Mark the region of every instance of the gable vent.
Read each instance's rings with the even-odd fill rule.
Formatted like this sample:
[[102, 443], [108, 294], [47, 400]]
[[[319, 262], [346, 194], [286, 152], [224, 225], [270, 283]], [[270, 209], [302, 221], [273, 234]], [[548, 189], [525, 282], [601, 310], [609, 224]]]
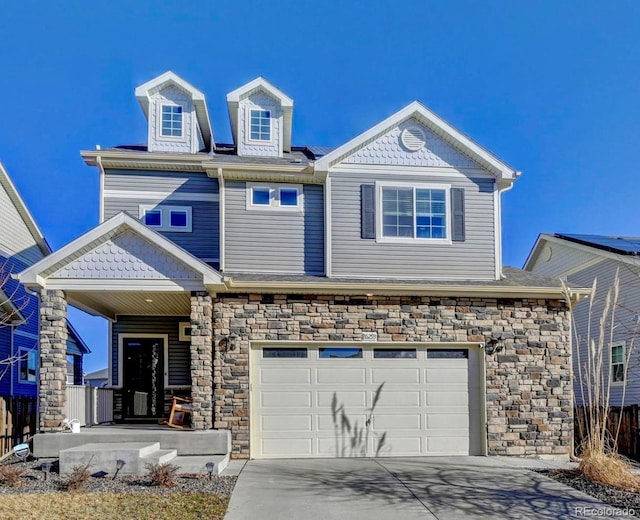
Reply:
[[402, 131], [400, 136], [402, 144], [406, 149], [413, 152], [421, 150], [424, 146], [426, 142], [425, 135], [421, 128], [415, 126], [411, 126], [406, 128]]

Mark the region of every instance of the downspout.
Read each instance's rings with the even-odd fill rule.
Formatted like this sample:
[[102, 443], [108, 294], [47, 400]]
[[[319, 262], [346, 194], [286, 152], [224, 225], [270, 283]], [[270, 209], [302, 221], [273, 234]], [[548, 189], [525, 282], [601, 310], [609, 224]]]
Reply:
[[[96, 161], [99, 171], [99, 223], [102, 223], [104, 220], [104, 183], [105, 173], [100, 154], [96, 156]], [[100, 145], [97, 145], [95, 149], [100, 150]]]
[[217, 175], [219, 186], [219, 263], [220, 271], [224, 273], [225, 267], [225, 186], [222, 167], [217, 167]]
[[[504, 277], [502, 267], [503, 269], [502, 234], [502, 194], [512, 189], [513, 187], [513, 181], [507, 186], [499, 189], [495, 192], [496, 198], [494, 202], [495, 206], [495, 220], [496, 226], [499, 222], [499, 233], [496, 233], [496, 256], [495, 260], [496, 264], [496, 279], [499, 280]], [[520, 172], [515, 172], [515, 178], [519, 177]]]

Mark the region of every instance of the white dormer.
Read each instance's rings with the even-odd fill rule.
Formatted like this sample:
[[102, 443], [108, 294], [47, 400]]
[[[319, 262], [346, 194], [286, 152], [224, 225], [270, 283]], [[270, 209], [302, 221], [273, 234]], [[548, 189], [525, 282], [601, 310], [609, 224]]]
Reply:
[[136, 88], [135, 94], [148, 121], [148, 151], [156, 152], [196, 153], [203, 150], [210, 151], [215, 148], [205, 97], [203, 93], [172, 72], [169, 71]]
[[226, 95], [234, 142], [239, 156], [283, 157], [283, 152], [291, 151], [291, 139], [293, 100], [263, 78], [260, 77]]

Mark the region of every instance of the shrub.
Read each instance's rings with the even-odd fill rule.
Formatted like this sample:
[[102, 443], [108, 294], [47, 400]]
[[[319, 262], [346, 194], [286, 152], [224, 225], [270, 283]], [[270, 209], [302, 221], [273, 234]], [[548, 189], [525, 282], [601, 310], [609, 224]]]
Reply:
[[66, 481], [66, 486], [67, 490], [72, 491], [84, 491], [85, 486], [89, 479], [90, 479], [89, 464], [85, 465], [86, 466], [78, 465], [73, 467], [71, 472]]
[[146, 464], [147, 473], [146, 475], [152, 486], [172, 487], [176, 485], [177, 473], [180, 467], [167, 463], [162, 464]]
[[8, 487], [18, 487], [22, 484], [21, 479], [27, 471], [20, 465], [12, 464], [10, 465], [4, 465], [0, 466], [0, 485]]

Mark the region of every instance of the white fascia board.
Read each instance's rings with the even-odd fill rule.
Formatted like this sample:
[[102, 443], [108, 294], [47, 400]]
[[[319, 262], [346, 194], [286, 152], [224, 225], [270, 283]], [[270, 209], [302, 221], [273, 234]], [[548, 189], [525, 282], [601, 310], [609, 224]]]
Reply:
[[467, 153], [471, 158], [488, 166], [496, 176], [502, 179], [514, 181], [521, 173], [499, 159], [449, 124], [419, 102], [415, 101], [376, 125], [318, 160], [315, 165], [317, 170], [326, 171], [343, 158], [353, 153], [359, 148], [391, 128], [412, 117], [416, 117], [424, 121], [430, 129], [441, 135], [447, 136], [455, 146]]
[[208, 283], [222, 286], [223, 282], [222, 275], [206, 264], [201, 261], [160, 234], [150, 229], [138, 220], [125, 213], [121, 212], [45, 258], [18, 274], [18, 279], [27, 286], [43, 288], [47, 285], [47, 281], [42, 278], [42, 274], [57, 264], [67, 259], [75, 259], [75, 254], [95, 241], [106, 235], [110, 235], [120, 228], [128, 228], [176, 258], [193, 269], [199, 272]]
[[7, 313], [14, 318], [11, 320], [12, 324], [20, 324], [25, 322], [26, 320], [20, 309], [16, 306], [9, 296], [0, 287], [0, 308], [4, 308]]
[[51, 249], [38, 226], [8, 174], [3, 164], [0, 161], [0, 184], [5, 190], [29, 231], [37, 245], [43, 254], [47, 255], [51, 253]]
[[523, 270], [532, 271], [540, 251], [542, 247], [544, 242], [548, 240], [552, 236], [548, 234], [540, 233], [537, 238], [524, 263]]

